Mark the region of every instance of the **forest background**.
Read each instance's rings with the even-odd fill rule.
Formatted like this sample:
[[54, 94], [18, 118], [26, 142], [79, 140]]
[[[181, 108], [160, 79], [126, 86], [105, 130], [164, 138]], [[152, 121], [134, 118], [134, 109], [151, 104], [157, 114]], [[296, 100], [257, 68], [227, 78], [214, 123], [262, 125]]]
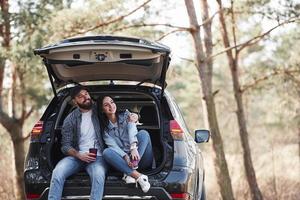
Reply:
[[[0, 93], [0, 181], [0, 199], [24, 199], [21, 183], [24, 157], [28, 147], [30, 130], [40, 117], [53, 95], [45, 68], [38, 57], [33, 55], [33, 49], [73, 36], [97, 34], [108, 34], [140, 37], [160, 42], [170, 47], [172, 51], [172, 59], [167, 76], [168, 89], [177, 101], [192, 134], [195, 129], [208, 128], [212, 130], [212, 139], [209, 143], [199, 145], [203, 153], [206, 176], [205, 182], [207, 199], [223, 199], [300, 199], [300, 33], [299, 24], [300, 4], [298, 0], [186, 0], [164, 0], [107, 0], [103, 1], [59, 0], [0, 0]], [[249, 178], [245, 158], [247, 154], [252, 158], [249, 166], [253, 165], [255, 181], [254, 188], [260, 188], [256, 197], [250, 183], [253, 176]], [[223, 153], [227, 168], [220, 173], [217, 169], [221, 169], [217, 157]], [[207, 102], [209, 98], [213, 99], [216, 121], [209, 117], [214, 115]], [[245, 135], [241, 130], [242, 124], [236, 114], [242, 114], [247, 130]], [[231, 182], [221, 182], [220, 177], [227, 172]], [[242, 113], [238, 106], [237, 96], [242, 97]], [[222, 151], [216, 149], [217, 143], [221, 141]], [[211, 89], [205, 89], [205, 83], [211, 83]], [[234, 74], [238, 79], [238, 85], [233, 81]], [[212, 82], [207, 79], [210, 75]]]

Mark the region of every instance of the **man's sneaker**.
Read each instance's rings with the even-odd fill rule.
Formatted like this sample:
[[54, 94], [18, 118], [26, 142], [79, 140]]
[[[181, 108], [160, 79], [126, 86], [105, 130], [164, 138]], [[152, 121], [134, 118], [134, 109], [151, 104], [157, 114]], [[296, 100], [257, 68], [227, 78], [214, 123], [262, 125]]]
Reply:
[[124, 175], [122, 179], [123, 180], [127, 183], [125, 184], [129, 184], [136, 183], [136, 179], [135, 179], [132, 177], [125, 174]]
[[139, 184], [141, 188], [144, 193], [148, 192], [148, 191], [150, 188], [150, 184], [148, 180], [148, 176], [142, 174], [137, 180], [137, 181]]

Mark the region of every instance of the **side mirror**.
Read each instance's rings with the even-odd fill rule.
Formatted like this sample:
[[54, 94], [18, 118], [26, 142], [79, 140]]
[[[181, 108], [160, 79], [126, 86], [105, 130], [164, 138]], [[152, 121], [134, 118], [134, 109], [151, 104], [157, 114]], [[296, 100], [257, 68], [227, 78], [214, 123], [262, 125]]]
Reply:
[[208, 142], [210, 137], [210, 131], [208, 130], [195, 130], [195, 142], [198, 143]]

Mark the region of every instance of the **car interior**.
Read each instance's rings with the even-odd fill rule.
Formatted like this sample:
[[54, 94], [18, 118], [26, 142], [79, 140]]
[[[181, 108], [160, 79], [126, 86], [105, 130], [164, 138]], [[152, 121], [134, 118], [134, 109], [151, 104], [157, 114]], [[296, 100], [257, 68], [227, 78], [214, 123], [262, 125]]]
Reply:
[[[144, 129], [148, 131], [150, 135], [152, 143], [154, 159], [151, 169], [145, 169], [146, 172], [156, 168], [162, 163], [163, 156], [163, 149], [161, 141], [161, 133], [159, 115], [158, 108], [153, 99], [140, 98], [137, 96], [129, 98], [120, 94], [108, 94], [113, 97], [117, 105], [117, 109], [120, 111], [128, 109], [131, 112], [137, 113], [139, 116], [139, 120], [137, 126], [138, 130]], [[50, 158], [53, 169], [60, 159], [66, 156], [60, 151], [61, 145], [61, 131], [64, 119], [66, 118], [66, 116], [76, 108], [69, 97], [67, 97], [64, 102], [59, 112], [52, 141], [53, 141], [52, 145]], [[98, 103], [99, 95], [91, 96], [97, 102], [97, 106], [99, 106], [99, 101]], [[109, 174], [119, 174], [113, 169], [109, 171]]]

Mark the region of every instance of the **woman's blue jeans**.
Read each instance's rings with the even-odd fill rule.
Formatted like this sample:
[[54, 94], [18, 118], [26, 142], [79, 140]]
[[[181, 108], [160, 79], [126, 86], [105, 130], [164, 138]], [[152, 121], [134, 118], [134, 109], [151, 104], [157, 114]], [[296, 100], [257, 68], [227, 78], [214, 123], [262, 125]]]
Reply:
[[[149, 134], [146, 130], [140, 130], [137, 135], [138, 145], [138, 150], [140, 157], [139, 168], [147, 168], [151, 166], [152, 165], [153, 157], [152, 147], [151, 140]], [[116, 169], [128, 175], [131, 175], [134, 170], [128, 166], [128, 165], [124, 159], [111, 148], [106, 148], [103, 152], [103, 156], [107, 163], [108, 163]]]
[[72, 156], [68, 156], [59, 161], [54, 170], [53, 170], [48, 198], [48, 200], [61, 200], [62, 193], [65, 180], [71, 175], [76, 173], [85, 168], [90, 177], [92, 187], [90, 195], [90, 200], [102, 200], [106, 173], [107, 171], [107, 165], [104, 160], [102, 156], [97, 156], [96, 161], [90, 163], [86, 163]]

